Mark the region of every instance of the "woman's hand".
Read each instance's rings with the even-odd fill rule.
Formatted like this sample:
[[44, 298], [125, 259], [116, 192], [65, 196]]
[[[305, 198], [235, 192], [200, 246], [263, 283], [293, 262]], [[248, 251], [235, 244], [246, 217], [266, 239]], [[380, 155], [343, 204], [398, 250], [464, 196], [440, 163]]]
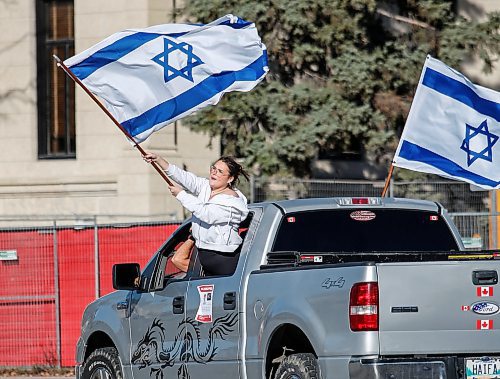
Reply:
[[162, 157], [152, 152], [147, 152], [145, 153], [147, 154], [143, 155], [144, 162], [145, 161], [148, 163], [156, 162], [162, 170], [167, 170], [169, 166], [169, 163]]
[[183, 191], [183, 189], [175, 185], [170, 186], [170, 185], [168, 186], [171, 194], [175, 197], [182, 191]]

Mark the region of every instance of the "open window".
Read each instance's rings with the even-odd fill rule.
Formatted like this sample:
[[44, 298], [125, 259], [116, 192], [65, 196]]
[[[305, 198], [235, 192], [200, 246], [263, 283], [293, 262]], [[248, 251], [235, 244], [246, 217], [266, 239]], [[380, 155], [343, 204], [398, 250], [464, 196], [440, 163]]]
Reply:
[[[190, 278], [204, 276], [202, 268], [199, 260], [197, 248], [194, 245], [190, 250], [188, 256], [188, 265], [185, 271], [177, 266], [172, 260], [179, 249], [182, 249], [191, 233], [191, 223], [188, 222], [180, 226], [171, 238], [162, 248], [156, 262], [155, 269], [156, 274], [152, 288], [155, 290], [163, 289], [169, 281], [176, 280], [184, 280]], [[244, 242], [253, 214], [249, 212], [249, 216], [240, 224], [239, 233]], [[239, 254], [243, 242], [235, 253]]]
[[251, 221], [253, 217], [253, 213], [249, 212], [248, 216], [246, 218], [240, 225], [238, 231], [239, 234], [242, 239], [242, 242], [237, 250], [240, 251], [245, 241], [245, 239], [249, 229]]
[[[245, 241], [246, 236], [248, 232], [251, 221], [254, 213], [250, 212], [245, 220], [241, 222], [241, 223], [238, 229], [238, 233], [243, 240], [234, 253], [239, 259], [240, 253]], [[197, 248], [194, 252], [191, 261], [190, 268], [192, 268], [191, 277], [202, 277], [206, 276], [200, 263]], [[233, 272], [231, 275], [235, 273]]]
[[189, 238], [191, 234], [191, 223], [186, 224], [181, 226], [169, 242], [162, 253], [162, 263], [160, 266], [162, 272], [165, 280], [174, 279], [183, 279], [189, 274], [189, 264], [183, 266], [176, 262], [176, 259], [181, 251], [189, 263], [194, 249], [194, 243], [190, 243]]
[[[151, 276], [152, 284], [144, 283], [142, 288], [147, 288], [154, 291], [163, 289], [168, 282], [172, 280], [183, 280], [189, 276], [189, 269], [187, 273], [178, 268], [171, 262], [176, 250], [190, 235], [191, 223], [187, 222], [179, 227], [165, 244], [161, 248], [153, 262], [146, 267], [143, 273], [143, 279]], [[147, 270], [151, 270], [152, 271], [148, 274]]]

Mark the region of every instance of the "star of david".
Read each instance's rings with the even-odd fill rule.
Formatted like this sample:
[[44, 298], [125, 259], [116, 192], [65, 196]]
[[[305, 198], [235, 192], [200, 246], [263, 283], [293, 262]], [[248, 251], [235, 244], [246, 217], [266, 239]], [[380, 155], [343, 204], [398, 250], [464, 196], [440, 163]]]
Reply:
[[[469, 167], [475, 160], [479, 159], [483, 159], [487, 161], [492, 162], [492, 148], [500, 137], [489, 132], [487, 124], [487, 120], [485, 120], [476, 128], [466, 123], [466, 130], [465, 137], [460, 148], [467, 153], [467, 163]], [[470, 145], [472, 138], [483, 138], [487, 146], [479, 152], [473, 151], [471, 150]]]
[[[164, 51], [152, 58], [152, 60], [164, 68], [164, 79], [165, 83], [177, 77], [182, 77], [192, 82], [193, 82], [192, 71], [193, 68], [204, 63], [200, 58], [193, 53], [193, 47], [190, 45], [184, 42], [177, 43], [164, 37]], [[186, 56], [186, 63], [184, 67], [175, 67], [171, 64], [169, 64], [169, 55], [176, 51], [178, 51]]]

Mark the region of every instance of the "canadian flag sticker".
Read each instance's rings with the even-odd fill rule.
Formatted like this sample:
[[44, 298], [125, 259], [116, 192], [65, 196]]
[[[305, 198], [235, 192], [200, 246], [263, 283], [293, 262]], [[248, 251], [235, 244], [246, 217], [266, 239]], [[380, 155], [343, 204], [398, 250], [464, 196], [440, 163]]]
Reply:
[[482, 287], [477, 287], [476, 290], [477, 296], [482, 297], [486, 297], [493, 296], [493, 287], [489, 286], [480, 286]]
[[470, 310], [470, 306], [466, 305], [462, 305], [461, 310], [464, 311], [468, 311]]
[[493, 329], [493, 320], [476, 320], [476, 329], [481, 330]]

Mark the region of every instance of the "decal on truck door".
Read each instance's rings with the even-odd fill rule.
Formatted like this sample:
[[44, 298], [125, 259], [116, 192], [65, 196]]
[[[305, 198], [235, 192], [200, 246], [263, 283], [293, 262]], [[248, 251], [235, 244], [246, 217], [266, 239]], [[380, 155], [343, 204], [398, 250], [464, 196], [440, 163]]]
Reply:
[[160, 364], [159, 368], [150, 367], [150, 376], [156, 379], [164, 379], [163, 369], [174, 365], [176, 357], [181, 363], [178, 373], [178, 379], [189, 379], [189, 374], [187, 368], [187, 362], [191, 361], [204, 364], [213, 360], [216, 355], [217, 348], [214, 341], [216, 337], [222, 338], [236, 329], [234, 328], [238, 321], [238, 313], [234, 312], [225, 316], [215, 319], [211, 327], [208, 332], [207, 342], [202, 346], [200, 339], [201, 335], [200, 329], [197, 321], [189, 318], [178, 325], [177, 333], [171, 346], [166, 346], [166, 331], [161, 320], [155, 319], [144, 336], [139, 342], [135, 350], [132, 355], [132, 364], [139, 364], [139, 369], [143, 369], [153, 365]]
[[214, 289], [214, 285], [201, 285], [197, 287], [199, 292], [200, 300], [200, 304], [196, 315], [194, 320], [204, 323], [208, 323], [212, 322], [212, 300]]

